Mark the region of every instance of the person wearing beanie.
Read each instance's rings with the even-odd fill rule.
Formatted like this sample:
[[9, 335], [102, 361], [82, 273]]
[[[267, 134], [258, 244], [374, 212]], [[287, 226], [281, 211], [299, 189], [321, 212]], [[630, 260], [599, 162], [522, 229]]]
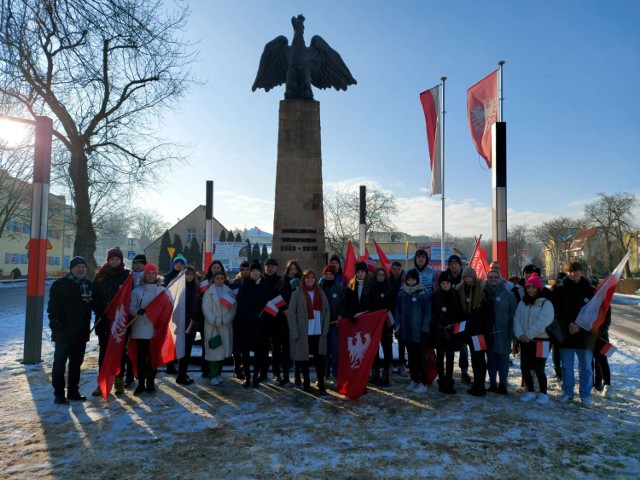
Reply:
[[230, 286], [233, 291], [239, 288], [243, 282], [249, 278], [250, 268], [251, 264], [247, 261], [243, 261], [240, 265], [238, 272], [236, 276], [232, 281]]
[[346, 289], [340, 282], [336, 280], [336, 269], [334, 264], [330, 263], [323, 268], [322, 275], [322, 281], [320, 285], [329, 303], [330, 309], [330, 321], [329, 332], [327, 336], [327, 353], [325, 357], [325, 375], [327, 379], [333, 376], [337, 380], [338, 370], [338, 323], [341, 318], [345, 316], [345, 307]]
[[471, 354], [471, 361], [474, 378], [473, 383], [468, 393], [475, 396], [486, 396], [485, 380], [487, 368], [485, 349], [474, 349], [473, 338], [482, 339], [488, 344], [493, 327], [493, 319], [491, 302], [485, 296], [483, 283], [478, 279], [475, 271], [468, 266], [462, 272], [463, 282], [457, 289], [462, 311], [462, 320], [466, 321], [465, 334], [465, 339], [470, 348]]
[[358, 261], [355, 265], [355, 276], [351, 278], [348, 284], [345, 298], [346, 310], [346, 315], [352, 323], [356, 323], [356, 316], [369, 310], [368, 301], [369, 290], [371, 282], [367, 281], [367, 274], [368, 268], [366, 262]]
[[132, 318], [130, 322], [131, 337], [136, 343], [136, 361], [138, 384], [133, 394], [138, 396], [145, 392], [155, 394], [155, 382], [156, 371], [153, 366], [152, 358], [158, 358], [160, 353], [152, 347], [151, 340], [155, 333], [153, 325], [146, 315], [145, 309], [151, 301], [164, 292], [164, 287], [159, 284], [158, 269], [156, 265], [147, 262], [144, 268], [144, 275], [140, 285], [135, 288], [131, 294], [129, 313]]
[[425, 377], [426, 377], [426, 366], [423, 360], [424, 350], [429, 333], [431, 317], [431, 295], [427, 295], [425, 286], [420, 283], [420, 275], [416, 269], [411, 269], [406, 273], [405, 284], [400, 290], [396, 300], [394, 329], [399, 340], [403, 341], [407, 346], [410, 375], [410, 382], [406, 389], [414, 393], [423, 394], [427, 392]]
[[[280, 372], [282, 345], [278, 343], [275, 338], [277, 318], [269, 316], [268, 321], [268, 337], [270, 342], [269, 347], [271, 350], [272, 354], [270, 359], [274, 382], [279, 383], [281, 379]], [[272, 258], [268, 258], [264, 264], [264, 272], [263, 279], [270, 292], [270, 298], [275, 298], [279, 294], [278, 290], [281, 282], [281, 278], [277, 273], [278, 262]], [[268, 366], [261, 374], [261, 380], [265, 380], [267, 377]], [[267, 363], [269, 363], [269, 357], [267, 357]]]
[[[263, 312], [264, 308], [271, 297], [272, 293], [261, 275], [262, 269], [259, 261], [254, 260], [249, 267], [249, 278], [243, 281], [237, 293], [237, 313], [234, 322], [234, 333], [238, 338], [238, 345], [241, 352], [245, 378], [243, 386], [259, 387], [261, 377], [266, 378], [268, 363], [269, 335], [268, 322], [269, 314]], [[254, 351], [254, 359], [253, 378], [251, 383], [251, 351]]]
[[[392, 348], [393, 338], [393, 331], [388, 322], [384, 322], [381, 337], [380, 344], [383, 354], [383, 359], [380, 358], [379, 349], [374, 359], [371, 371], [370, 379], [370, 383], [377, 386], [386, 387], [390, 385], [390, 371], [393, 358], [393, 352]], [[388, 312], [394, 309], [393, 299], [394, 295], [385, 270], [384, 268], [377, 268], [375, 272], [375, 276], [370, 288], [369, 297], [369, 311], [384, 310]]]
[[[514, 318], [513, 333], [520, 345], [521, 367], [522, 376], [527, 390], [520, 399], [525, 402], [530, 402], [534, 400], [539, 404], [546, 404], [549, 400], [547, 394], [547, 379], [545, 371], [546, 358], [538, 357], [537, 347], [540, 342], [549, 342], [549, 337], [545, 329], [554, 320], [554, 310], [552, 302], [542, 296], [543, 289], [540, 277], [535, 273], [531, 273], [526, 280], [525, 294], [522, 301], [518, 304]], [[534, 370], [538, 381], [540, 392], [537, 396], [534, 392], [534, 383], [531, 370]], [[545, 351], [544, 347], [541, 351]]]
[[[487, 275], [487, 281], [484, 288], [484, 292], [487, 299], [493, 305], [494, 327], [489, 336], [487, 355], [487, 365], [490, 383], [489, 393], [507, 394], [507, 379], [509, 371], [509, 357], [512, 347], [512, 341], [513, 321], [518, 301], [515, 296], [503, 280], [499, 271], [492, 269]], [[499, 375], [499, 386], [496, 380]]]
[[338, 283], [342, 284], [343, 282], [343, 274], [341, 260], [339, 256], [337, 255], [332, 255], [329, 261], [330, 265], [334, 266], [335, 270], [334, 277], [335, 282]]
[[438, 375], [439, 392], [449, 394], [457, 393], [453, 386], [453, 372], [455, 352], [460, 348], [460, 335], [454, 335], [454, 325], [461, 321], [461, 311], [458, 296], [452, 286], [452, 274], [447, 269], [438, 276], [438, 288], [432, 297], [430, 330], [436, 349], [436, 367]]
[[138, 286], [144, 274], [143, 270], [145, 265], [147, 264], [147, 260], [145, 254], [137, 254], [132, 261], [133, 283], [132, 287], [134, 288]]
[[[436, 278], [436, 270], [432, 268], [428, 265], [429, 261], [429, 254], [423, 249], [419, 249], [415, 251], [414, 260], [414, 270], [419, 274], [420, 282], [425, 288], [425, 294], [429, 297], [428, 308], [431, 309], [431, 296], [436, 286], [435, 280]], [[431, 312], [429, 310], [429, 317], [431, 316]]]
[[[98, 338], [99, 349], [98, 362], [98, 371], [101, 367], [106, 353], [112, 325], [114, 318], [107, 317], [104, 312], [106, 308], [127, 278], [131, 272], [124, 266], [122, 250], [117, 246], [110, 248], [107, 252], [107, 260], [96, 273], [92, 285], [92, 300], [91, 305], [95, 315], [94, 330]], [[126, 349], [123, 349], [121, 370], [114, 382], [115, 391], [117, 395], [124, 393], [125, 383], [131, 384], [133, 380], [132, 366], [126, 354]], [[101, 391], [97, 385], [91, 395], [100, 397]], [[127, 377], [125, 382], [125, 372]]]
[[167, 287], [172, 280], [177, 277], [187, 264], [185, 257], [180, 253], [175, 256], [172, 261], [172, 269], [168, 273], [164, 275], [163, 286]]
[[[84, 258], [77, 256], [70, 261], [70, 270], [65, 276], [54, 281], [50, 290], [48, 306], [47, 310], [51, 329], [51, 339], [55, 344], [53, 365], [51, 374], [54, 393], [54, 403], [59, 404], [67, 404], [71, 400], [81, 401], [86, 400], [86, 396], [80, 394], [79, 387], [81, 367], [85, 355], [86, 345], [90, 337], [91, 307], [91, 283], [86, 277], [87, 263]], [[65, 371], [67, 367], [68, 361], [68, 382], [65, 382]]]

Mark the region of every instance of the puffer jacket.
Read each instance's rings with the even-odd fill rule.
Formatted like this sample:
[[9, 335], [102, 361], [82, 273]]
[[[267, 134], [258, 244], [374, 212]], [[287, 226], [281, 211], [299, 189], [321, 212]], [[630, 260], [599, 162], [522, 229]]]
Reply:
[[514, 319], [513, 332], [516, 339], [524, 335], [530, 339], [539, 338], [550, 338], [546, 332], [546, 327], [551, 324], [554, 318], [554, 310], [552, 302], [544, 298], [536, 298], [532, 304], [527, 304], [520, 302], [517, 307]]
[[411, 287], [407, 285], [403, 286], [398, 293], [396, 301], [395, 321], [394, 328], [399, 328], [399, 339], [405, 342], [421, 342], [421, 333], [429, 333], [431, 316], [431, 297], [427, 293], [425, 287], [421, 283]]

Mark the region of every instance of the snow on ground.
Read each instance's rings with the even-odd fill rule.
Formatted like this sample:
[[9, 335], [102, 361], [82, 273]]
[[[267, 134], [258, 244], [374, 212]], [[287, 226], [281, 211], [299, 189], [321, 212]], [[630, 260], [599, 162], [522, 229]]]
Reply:
[[[521, 379], [516, 358], [510, 372], [509, 396], [489, 395], [483, 398], [471, 397], [460, 384], [457, 395], [443, 395], [431, 386], [426, 396], [405, 392], [408, 379], [393, 375], [391, 388], [369, 387], [369, 393], [357, 401], [345, 401], [333, 392], [322, 400], [295, 388], [280, 388], [269, 381], [259, 389], [244, 389], [235, 379], [227, 378], [220, 387], [212, 387], [194, 371], [195, 384], [185, 388], [176, 384], [174, 377], [159, 373], [157, 395], [134, 397], [131, 391], [120, 397], [110, 396], [107, 401], [89, 396], [96, 383], [97, 345], [94, 336], [88, 345], [80, 389], [90, 399], [67, 406], [54, 405], [50, 377], [53, 349], [48, 328], [43, 333], [43, 364], [23, 366], [24, 307], [0, 311], [0, 465], [3, 478], [106, 478], [316, 478], [320, 479], [373, 478], [640, 478], [640, 346], [613, 336], [612, 341], [618, 348], [611, 361], [615, 397], [607, 400], [594, 393], [592, 410], [553, 401], [546, 406], [522, 403], [516, 391]], [[561, 394], [549, 363], [550, 394], [554, 399]]]

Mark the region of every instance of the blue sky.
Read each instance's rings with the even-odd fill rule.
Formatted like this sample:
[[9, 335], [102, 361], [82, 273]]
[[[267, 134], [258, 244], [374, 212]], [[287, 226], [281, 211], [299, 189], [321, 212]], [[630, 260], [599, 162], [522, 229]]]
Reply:
[[199, 42], [200, 55], [193, 71], [208, 84], [192, 92], [179, 111], [163, 118], [165, 136], [191, 145], [188, 164], [174, 168], [169, 181], [147, 202], [172, 223], [205, 201], [205, 179], [215, 181], [214, 214], [226, 227], [259, 227], [272, 232], [277, 146], [278, 106], [284, 95], [284, 85], [269, 92], [251, 90], [264, 44], [281, 34], [292, 38], [291, 16], [304, 13], [306, 44], [318, 33], [340, 54], [359, 83], [345, 92], [313, 90], [321, 105], [323, 171], [326, 192], [338, 183], [374, 185], [396, 193], [400, 210], [396, 223], [400, 230], [413, 234], [440, 232], [440, 195], [428, 197], [430, 177], [425, 122], [418, 95], [446, 76], [446, 231], [456, 235], [491, 234], [491, 174], [473, 147], [466, 115], [466, 89], [497, 68], [497, 60], [504, 60], [504, 119], [507, 123], [509, 224], [535, 224], [561, 215], [580, 216], [585, 203], [594, 200], [597, 193], [631, 192], [640, 195], [640, 1], [479, 2], [471, 1], [319, 1], [191, 1], [192, 15], [184, 38]]

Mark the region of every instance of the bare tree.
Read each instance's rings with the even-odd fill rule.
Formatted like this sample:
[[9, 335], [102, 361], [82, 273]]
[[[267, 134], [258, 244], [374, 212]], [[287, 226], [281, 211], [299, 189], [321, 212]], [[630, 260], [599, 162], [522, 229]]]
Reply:
[[33, 156], [32, 149], [24, 145], [12, 147], [5, 142], [0, 142], [0, 237], [13, 234], [6, 230], [9, 221], [19, 221], [30, 224], [31, 199], [30, 198], [31, 190], [32, 160]]
[[571, 219], [567, 217], [558, 217], [532, 228], [532, 236], [536, 239], [542, 242], [551, 255], [553, 272], [544, 272], [548, 275], [559, 272], [563, 265], [570, 260], [570, 251], [573, 240], [577, 233], [586, 226], [586, 222], [582, 219]]
[[[359, 192], [355, 189], [340, 187], [333, 192], [324, 196], [325, 238], [327, 251], [331, 254], [335, 253], [340, 255], [344, 254], [349, 240], [353, 241], [354, 245], [358, 244], [357, 240], [359, 229]], [[367, 189], [366, 202], [366, 213], [365, 224], [367, 232], [372, 231], [393, 232], [396, 228], [392, 219], [397, 213], [396, 195], [376, 188]]]
[[180, 149], [155, 137], [153, 129], [165, 108], [174, 107], [194, 82], [190, 68], [195, 57], [179, 34], [189, 13], [186, 5], [176, 2], [173, 12], [160, 0], [144, 2], [132, 0], [1, 0], [0, 35], [0, 105], [6, 97], [18, 102], [23, 109], [22, 116], [48, 115], [54, 119], [54, 135], [65, 153], [57, 157], [68, 177], [75, 215], [76, 231], [74, 253], [88, 259], [91, 267], [95, 267], [96, 232], [93, 215], [112, 199], [114, 187], [157, 181], [156, 175], [166, 172], [168, 165], [183, 159]]
[[[594, 226], [598, 227], [603, 231], [606, 244], [609, 271], [612, 271], [629, 248], [631, 238], [628, 234], [636, 228], [632, 212], [638, 204], [635, 195], [623, 192], [610, 195], [602, 193], [598, 194], [599, 199], [592, 203], [585, 205], [585, 216], [587, 221]], [[629, 276], [630, 271], [628, 263], [625, 271]]]
[[527, 225], [514, 225], [509, 228], [507, 238], [508, 236], [508, 248], [509, 252], [508, 257], [508, 272], [516, 272], [519, 274], [524, 266], [522, 263], [524, 252], [528, 250], [528, 239], [529, 229]]
[[138, 239], [138, 243], [143, 250], [145, 248], [150, 244], [163, 235], [164, 231], [168, 229], [170, 225], [156, 212], [152, 210], [138, 210], [132, 217], [129, 225], [131, 234]]

